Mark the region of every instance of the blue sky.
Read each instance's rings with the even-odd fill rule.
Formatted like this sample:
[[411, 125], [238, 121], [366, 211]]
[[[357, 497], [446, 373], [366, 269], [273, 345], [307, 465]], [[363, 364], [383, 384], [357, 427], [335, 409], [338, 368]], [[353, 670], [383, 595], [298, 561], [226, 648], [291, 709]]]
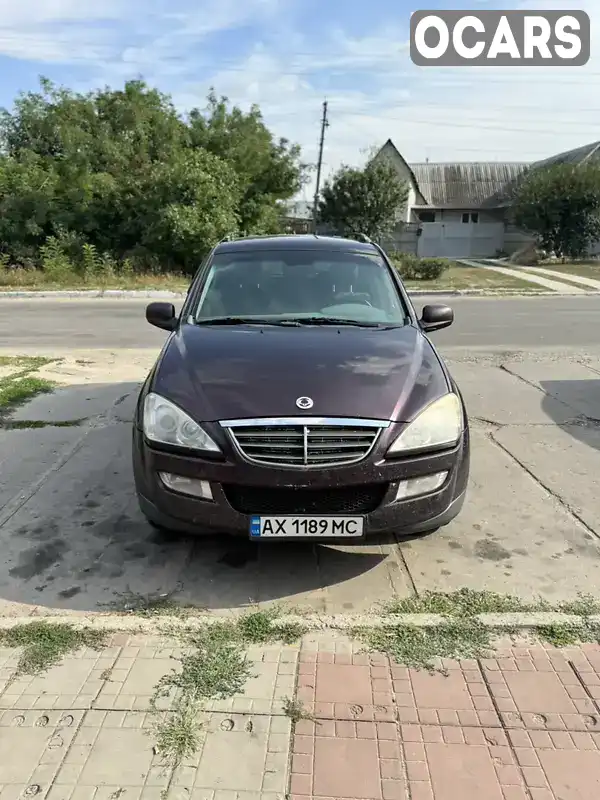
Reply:
[[0, 0], [0, 105], [9, 107], [18, 91], [36, 89], [39, 74], [81, 91], [104, 85], [120, 86], [126, 79], [140, 76], [170, 95], [181, 110], [203, 105], [210, 85], [245, 108], [254, 101], [262, 107], [267, 123], [275, 132], [301, 144], [307, 160], [315, 161], [322, 101], [328, 99], [330, 116], [325, 152], [325, 175], [343, 163], [361, 163], [368, 151], [391, 137], [408, 161], [531, 160], [600, 139], [600, 48], [593, 37], [594, 56], [586, 67], [561, 69], [493, 68], [416, 68], [410, 61], [407, 47], [410, 12], [421, 9], [534, 8], [587, 9], [594, 29], [600, 33], [593, 9], [599, 0], [527, 0], [523, 2], [487, 2], [483, 0], [434, 0], [418, 7], [403, 0], [145, 0], [97, 0], [96, 4], [75, 0]]

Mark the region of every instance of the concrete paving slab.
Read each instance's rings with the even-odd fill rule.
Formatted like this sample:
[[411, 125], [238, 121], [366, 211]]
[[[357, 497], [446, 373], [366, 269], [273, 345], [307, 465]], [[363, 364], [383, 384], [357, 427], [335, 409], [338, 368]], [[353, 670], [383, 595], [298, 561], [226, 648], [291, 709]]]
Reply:
[[215, 791], [218, 798], [220, 792], [228, 792], [230, 797], [239, 792], [241, 797], [271, 794], [282, 796], [286, 794], [288, 775], [288, 754], [282, 743], [290, 738], [292, 721], [285, 717], [277, 717], [211, 713], [208, 717], [202, 749], [196, 759], [183, 765], [176, 770], [173, 781], [173, 788], [185, 791], [186, 795], [194, 790]]
[[284, 712], [284, 701], [294, 696], [299, 647], [295, 646], [272, 645], [272, 646], [252, 648], [247, 654], [250, 671], [250, 677], [247, 681], [242, 692], [230, 698], [212, 700], [207, 702], [205, 709], [216, 712], [228, 712], [281, 716]]
[[[518, 427], [505, 428], [494, 433], [493, 437], [536, 476], [538, 480], [570, 508], [600, 537], [600, 500], [597, 477], [600, 473], [600, 427], [574, 426], [554, 427], [544, 433], [542, 438], [535, 429]], [[587, 540], [575, 545], [575, 550], [589, 548]], [[565, 542], [565, 556], [571, 557], [572, 547]]]
[[141, 383], [134, 382], [104, 384], [88, 383], [60, 388], [51, 394], [41, 395], [20, 407], [10, 415], [10, 419], [16, 421], [40, 421], [48, 423], [55, 423], [92, 418], [109, 413], [114, 406], [127, 400], [130, 395], [138, 396]]
[[539, 387], [548, 397], [543, 400], [543, 407], [550, 418], [557, 422], [562, 422], [562, 418], [554, 419], [553, 414], [556, 407], [550, 399], [554, 398], [571, 407], [579, 415], [584, 415], [592, 419], [600, 419], [600, 374], [588, 366], [577, 362], [564, 360], [557, 362], [533, 362], [529, 360], [524, 362], [509, 362], [504, 365], [510, 372], [526, 381]]
[[61, 764], [69, 750], [82, 719], [83, 712], [76, 712], [65, 714], [61, 712], [37, 710], [39, 711], [6, 711], [0, 714], [0, 791], [2, 797], [15, 798], [25, 796], [45, 795], [52, 786]]
[[495, 366], [450, 362], [449, 368], [461, 391], [470, 417], [505, 425], [543, 424], [560, 423], [571, 420], [576, 414], [572, 407], [558, 400], [546, 396], [538, 389], [525, 383], [517, 377]]
[[104, 685], [110, 680], [109, 675], [114, 667], [117, 654], [112, 647], [101, 651], [83, 650], [66, 658], [57, 665], [36, 676], [23, 676], [10, 681], [0, 696], [0, 708], [9, 709], [32, 709], [39, 708], [57, 710], [87, 709], [93, 707]]
[[4, 507], [13, 499], [26, 494], [29, 487], [59, 460], [63, 452], [73, 446], [82, 435], [81, 428], [43, 428], [45, 429], [0, 430], [0, 518]]
[[115, 425], [90, 430], [82, 446], [58, 472], [51, 475], [32, 500], [17, 512], [0, 530], [0, 545], [4, 554], [3, 564], [0, 568], [0, 596], [5, 600], [79, 610], [97, 610], [127, 594], [145, 597], [152, 593], [169, 593], [177, 588], [179, 575], [190, 551], [190, 542], [172, 542], [161, 537], [143, 520], [136, 508], [130, 462], [130, 429], [128, 425]]
[[[485, 585], [489, 575], [508, 592], [524, 586], [518, 552], [510, 557], [481, 558], [483, 534], [470, 532], [471, 550], [460, 558], [456, 547], [450, 549], [457, 577], [448, 576], [448, 535], [461, 527], [485, 523], [496, 538], [496, 554], [524, 549], [513, 531], [529, 530], [529, 540], [545, 540], [525, 561], [538, 582], [552, 585], [560, 539], [563, 550], [571, 548], [570, 538], [583, 535], [564, 507], [557, 517], [553, 505], [540, 500], [539, 487], [530, 492], [530, 477], [514, 461], [508, 469], [502, 459], [511, 460], [484, 438], [474, 445], [473, 484], [466, 509], [452, 527], [410, 547], [425, 549], [427, 563], [408, 561], [408, 571], [393, 537], [358, 546], [336, 547], [298, 543], [259, 546], [245, 539], [166, 537], [156, 534], [141, 516], [134, 496], [130, 452], [130, 426], [137, 393], [132, 391], [96, 429], [74, 428], [0, 432], [1, 501], [10, 502], [11, 519], [0, 527], [0, 544], [6, 557], [0, 567], [1, 613], [15, 613], [19, 603], [60, 613], [119, 609], [143, 603], [161, 595], [223, 614], [282, 601], [318, 613], [365, 613], [396, 596], [410, 596], [414, 583], [439, 589]], [[531, 452], [556, 453], [555, 427], [594, 407], [595, 371], [564, 358], [533, 356], [520, 359], [501, 353], [486, 357], [450, 361], [450, 368], [462, 387], [472, 418], [487, 420], [526, 432]], [[92, 357], [73, 353], [60, 367], [65, 381], [75, 380], [74, 388], [99, 409], [122, 396], [110, 382], [111, 370], [126, 378], [127, 361], [135, 360], [145, 368], [155, 355], [124, 352]], [[597, 524], [593, 504], [593, 429], [569, 427], [570, 436], [591, 451], [569, 456], [587, 466], [575, 472], [579, 484], [572, 503], [583, 510], [589, 523]], [[590, 558], [579, 557], [571, 567], [582, 572], [575, 584], [589, 586]], [[539, 390], [552, 380], [561, 384], [551, 398]], [[46, 472], [64, 453], [72, 455], [57, 472]], [[43, 475], [47, 477], [27, 502], [30, 485]], [[531, 507], [526, 526], [515, 509]], [[82, 380], [91, 373], [95, 379], [92, 387]], [[542, 467], [532, 461], [525, 466], [534, 471]], [[8, 454], [19, 452], [20, 466]], [[498, 368], [503, 362], [515, 375]], [[513, 449], [513, 437], [505, 445]], [[71, 452], [81, 436], [80, 447]]]
[[[579, 593], [600, 594], [600, 543], [554, 498], [526, 473], [482, 431], [474, 430], [472, 442], [472, 468], [469, 494], [462, 514], [447, 527], [430, 536], [402, 544], [401, 549], [418, 591], [454, 591], [466, 587], [476, 590], [515, 594], [530, 600], [540, 596], [552, 601], [575, 598]], [[568, 550], [573, 554], [565, 557]]]
[[155, 720], [148, 714], [117, 711], [102, 712], [92, 711], [87, 714], [72, 743], [57, 774], [51, 790], [48, 796], [49, 800], [67, 800], [76, 792], [78, 796], [99, 796], [107, 799], [127, 793], [137, 797], [144, 796], [144, 790], [156, 790], [156, 800], [159, 800], [160, 792], [168, 786], [169, 774], [154, 751], [153, 739], [149, 735]]

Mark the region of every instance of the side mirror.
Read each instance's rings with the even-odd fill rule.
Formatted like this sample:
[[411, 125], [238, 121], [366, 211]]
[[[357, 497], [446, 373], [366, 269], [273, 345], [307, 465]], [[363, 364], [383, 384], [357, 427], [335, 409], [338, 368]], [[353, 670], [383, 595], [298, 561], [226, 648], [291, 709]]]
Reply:
[[450, 307], [443, 305], [428, 305], [423, 308], [422, 315], [420, 322], [421, 327], [426, 333], [435, 331], [450, 326], [454, 320], [454, 312]]
[[173, 304], [162, 302], [153, 302], [148, 305], [146, 309], [146, 320], [152, 325], [163, 330], [171, 332], [176, 326], [177, 320], [175, 308]]

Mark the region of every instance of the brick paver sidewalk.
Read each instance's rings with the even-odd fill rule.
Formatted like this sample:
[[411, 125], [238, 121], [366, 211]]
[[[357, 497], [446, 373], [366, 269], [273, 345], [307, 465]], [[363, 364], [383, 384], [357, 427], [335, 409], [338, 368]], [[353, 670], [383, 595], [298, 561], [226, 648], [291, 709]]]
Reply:
[[[174, 640], [119, 635], [101, 652], [83, 650], [41, 676], [10, 681], [18, 655], [0, 649], [0, 800], [34, 797], [62, 800], [161, 800], [166, 796], [175, 800], [453, 800], [474, 797], [484, 800], [599, 800], [600, 788], [600, 650], [598, 646], [560, 650], [537, 648], [505, 651], [491, 661], [446, 662], [447, 676], [406, 669], [383, 656], [364, 654], [345, 637], [325, 632], [305, 637], [302, 646], [259, 646], [248, 651], [253, 675], [240, 695], [212, 703], [207, 709], [199, 751], [173, 771], [165, 770], [155, 746], [150, 700], [157, 681], [177, 664], [178, 646]], [[304, 710], [303, 719], [293, 724], [284, 701], [295, 693]]]
[[294, 736], [291, 781], [291, 800], [452, 800], [476, 797], [485, 800], [598, 800], [600, 793], [600, 650], [597, 646], [560, 651], [541, 647], [505, 651], [495, 660], [444, 663], [448, 676], [406, 669], [382, 656], [365, 656], [339, 644], [334, 652], [313, 640], [300, 653], [298, 695], [315, 718], [297, 723]]

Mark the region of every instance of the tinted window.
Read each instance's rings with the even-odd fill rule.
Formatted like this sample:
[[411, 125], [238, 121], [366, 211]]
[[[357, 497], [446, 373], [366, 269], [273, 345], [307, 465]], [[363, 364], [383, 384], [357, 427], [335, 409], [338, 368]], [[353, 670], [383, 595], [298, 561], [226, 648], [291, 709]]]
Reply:
[[372, 256], [349, 252], [310, 251], [254, 251], [250, 253], [237, 252], [216, 254], [205, 281], [194, 315], [197, 321], [221, 316], [266, 317], [333, 316], [350, 320], [384, 323], [405, 324], [407, 315], [400, 296], [385, 263], [378, 254]]

